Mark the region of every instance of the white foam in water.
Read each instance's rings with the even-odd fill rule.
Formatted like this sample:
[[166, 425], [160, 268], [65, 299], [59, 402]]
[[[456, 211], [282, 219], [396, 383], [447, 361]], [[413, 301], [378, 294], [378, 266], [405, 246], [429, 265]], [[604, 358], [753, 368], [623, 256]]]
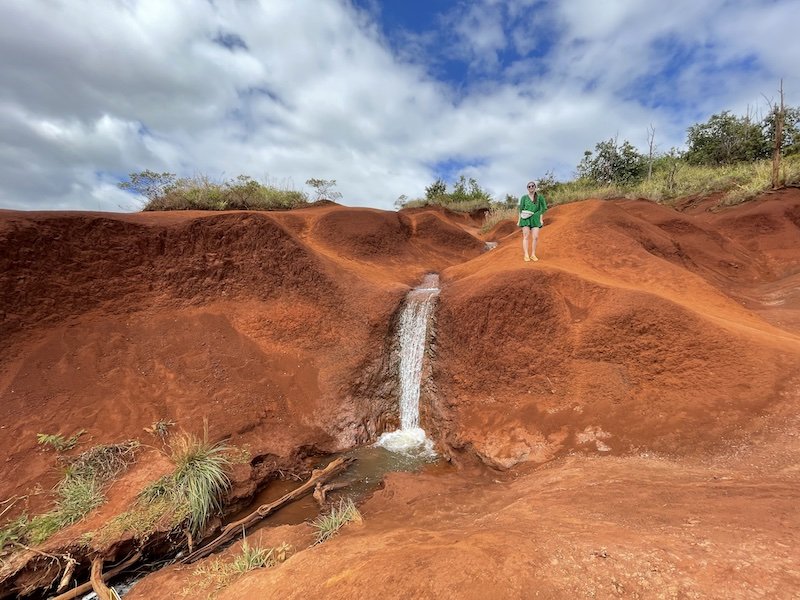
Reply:
[[424, 458], [435, 458], [436, 454], [433, 447], [433, 442], [426, 437], [425, 431], [421, 428], [412, 428], [383, 433], [375, 444], [380, 446], [391, 452], [417, 456]]
[[406, 305], [400, 318], [399, 336], [400, 340], [400, 403], [399, 407], [401, 427], [399, 431], [383, 433], [376, 444], [394, 452], [431, 456], [435, 456], [432, 442], [426, 438], [424, 430], [419, 427], [419, 407], [420, 383], [427, 338], [427, 326], [434, 304], [434, 297], [439, 294], [438, 275], [430, 274], [425, 277], [421, 286], [409, 292]]

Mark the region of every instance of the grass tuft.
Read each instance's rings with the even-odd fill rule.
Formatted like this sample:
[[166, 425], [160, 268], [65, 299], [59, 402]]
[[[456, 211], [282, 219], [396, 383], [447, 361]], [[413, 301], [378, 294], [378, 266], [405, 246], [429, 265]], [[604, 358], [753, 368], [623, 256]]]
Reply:
[[51, 434], [37, 433], [37, 443], [42, 446], [49, 447], [59, 452], [63, 452], [72, 449], [77, 444], [79, 437], [85, 433], [85, 430], [80, 430], [67, 439], [62, 434]]
[[286, 542], [275, 548], [267, 548], [251, 547], [245, 537], [241, 553], [235, 556], [231, 562], [218, 557], [201, 565], [194, 570], [193, 584], [191, 588], [184, 588], [182, 592], [182, 598], [202, 592], [213, 595], [232, 583], [237, 577], [245, 573], [261, 568], [271, 568], [287, 559], [292, 549]]
[[230, 454], [235, 454], [234, 449], [223, 444], [210, 444], [206, 430], [202, 439], [190, 434], [183, 434], [175, 439], [170, 446], [171, 458], [175, 465], [174, 471], [152, 483], [139, 493], [136, 503], [131, 509], [115, 518], [96, 534], [99, 540], [115, 539], [125, 532], [133, 534], [137, 539], [146, 539], [157, 528], [172, 529], [185, 522], [193, 535], [199, 534], [213, 513], [222, 509], [222, 497], [231, 485], [226, 470], [231, 463]]
[[234, 573], [241, 574], [259, 568], [265, 568], [273, 567], [278, 564], [285, 561], [291, 549], [289, 545], [285, 543], [276, 548], [267, 548], [251, 547], [245, 537], [242, 547], [242, 552], [233, 559], [232, 566]]
[[37, 545], [42, 543], [58, 531], [80, 520], [104, 501], [103, 489], [104, 485], [119, 475], [134, 459], [139, 442], [129, 441], [119, 444], [98, 446], [85, 451], [67, 464], [64, 476], [56, 487], [57, 498], [54, 510], [30, 519], [24, 516], [6, 526], [0, 533], [1, 547], [7, 543], [16, 542]]
[[227, 455], [231, 449], [223, 444], [210, 444], [205, 433], [203, 440], [190, 434], [183, 434], [174, 441], [171, 447], [173, 461], [176, 467], [172, 473], [163, 477], [146, 487], [139, 495], [140, 503], [145, 505], [162, 502], [165, 512], [170, 510], [180, 521], [187, 519], [190, 531], [194, 534], [198, 534], [212, 514], [222, 508], [222, 497], [231, 485], [225, 469], [231, 464]]
[[315, 544], [323, 543], [338, 533], [340, 529], [350, 522], [362, 522], [362, 518], [360, 513], [351, 498], [346, 500], [340, 500], [339, 504], [333, 507], [327, 515], [321, 515], [310, 524], [317, 530]]
[[189, 512], [188, 523], [191, 533], [199, 533], [214, 511], [222, 510], [221, 496], [230, 488], [230, 482], [225, 469], [231, 463], [226, 455], [230, 448], [223, 444], [209, 444], [206, 434], [202, 440], [190, 434], [185, 434], [176, 440], [172, 447], [172, 456], [176, 469], [172, 476], [173, 489], [171, 493], [175, 499], [186, 504]]

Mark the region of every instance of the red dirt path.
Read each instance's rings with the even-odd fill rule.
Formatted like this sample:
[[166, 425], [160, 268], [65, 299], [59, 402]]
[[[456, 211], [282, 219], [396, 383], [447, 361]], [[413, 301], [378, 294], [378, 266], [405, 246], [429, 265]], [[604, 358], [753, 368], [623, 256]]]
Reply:
[[[300, 550], [281, 567], [245, 575], [219, 595], [223, 598], [365, 598], [369, 597], [504, 598], [638, 597], [643, 598], [793, 598], [800, 587], [800, 548], [798, 407], [800, 391], [800, 191], [787, 190], [742, 206], [712, 213], [702, 202], [678, 211], [643, 201], [588, 201], [557, 207], [548, 213], [537, 263], [522, 263], [519, 232], [494, 231], [499, 248], [485, 253], [474, 220], [435, 210], [388, 212], [332, 206], [280, 213], [182, 213], [126, 215], [0, 212], [0, 401], [0, 498], [28, 496], [18, 504], [35, 513], [50, 505], [48, 490], [58, 478], [54, 456], [36, 448], [36, 433], [87, 431], [79, 447], [133, 438], [154, 444], [143, 429], [161, 418], [198, 433], [207, 417], [212, 437], [248, 448], [253, 463], [237, 467], [235, 497], [251, 494], [257, 479], [312, 452], [334, 451], [370, 441], [396, 418], [394, 386], [387, 358], [394, 315], [405, 292], [430, 270], [442, 273], [442, 290], [435, 323], [435, 351], [423, 391], [423, 424], [461, 469], [426, 475], [393, 475], [362, 509], [366, 522], [311, 550], [307, 525], [263, 531], [267, 542], [291, 541]], [[169, 468], [153, 449], [144, 453], [124, 485], [112, 487], [104, 509], [50, 541], [55, 546], [121, 511], [137, 490]], [[193, 577], [188, 569], [167, 569], [140, 582], [129, 598], [153, 598], [184, 588]]]

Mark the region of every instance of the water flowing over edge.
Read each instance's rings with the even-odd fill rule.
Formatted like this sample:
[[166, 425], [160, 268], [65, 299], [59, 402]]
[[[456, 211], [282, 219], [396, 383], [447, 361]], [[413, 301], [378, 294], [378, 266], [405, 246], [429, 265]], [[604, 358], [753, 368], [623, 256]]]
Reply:
[[433, 310], [434, 298], [439, 292], [438, 274], [427, 274], [419, 286], [408, 293], [406, 304], [401, 315], [399, 324], [400, 358], [399, 378], [400, 382], [400, 403], [399, 407], [401, 426], [399, 430], [382, 434], [376, 444], [390, 451], [415, 455], [426, 458], [436, 457], [432, 441], [427, 438], [423, 429], [419, 427], [419, 407], [420, 385], [427, 340], [428, 323]]

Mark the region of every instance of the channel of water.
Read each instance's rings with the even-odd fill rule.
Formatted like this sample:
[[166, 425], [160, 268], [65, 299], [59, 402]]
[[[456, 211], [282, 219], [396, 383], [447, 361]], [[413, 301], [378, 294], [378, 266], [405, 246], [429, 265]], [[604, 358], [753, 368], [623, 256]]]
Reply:
[[[409, 292], [399, 320], [399, 381], [400, 389], [399, 406], [400, 426], [398, 430], [383, 433], [374, 445], [355, 448], [343, 454], [357, 459], [348, 470], [332, 482], [347, 484], [328, 495], [334, 502], [340, 497], [350, 498], [357, 502], [372, 493], [380, 484], [386, 474], [392, 472], [417, 472], [422, 470], [437, 469], [440, 462], [434, 450], [432, 442], [420, 426], [419, 410], [420, 388], [425, 352], [427, 348], [429, 323], [440, 290], [438, 273], [425, 275], [420, 285]], [[264, 527], [298, 524], [312, 520], [318, 515], [319, 507], [312, 496], [308, 494], [264, 519], [247, 534]], [[303, 482], [290, 480], [275, 480], [266, 486], [254, 499], [249, 507], [227, 518], [228, 523], [248, 515], [255, 507], [272, 502], [300, 486]], [[138, 576], [129, 576], [113, 586], [121, 597], [134, 584]], [[322, 468], [336, 457], [328, 455], [313, 467]], [[91, 600], [97, 596], [92, 593], [83, 596], [83, 600]]]

